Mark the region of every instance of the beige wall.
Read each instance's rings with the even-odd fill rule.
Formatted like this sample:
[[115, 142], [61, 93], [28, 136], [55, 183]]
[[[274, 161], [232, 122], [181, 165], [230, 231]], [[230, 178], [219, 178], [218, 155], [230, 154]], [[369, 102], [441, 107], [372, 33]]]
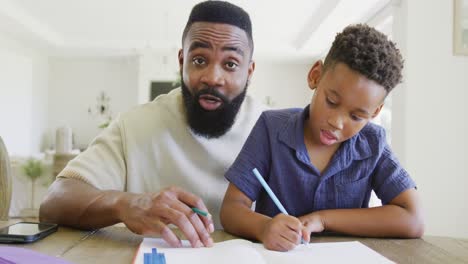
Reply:
[[41, 49], [26, 45], [30, 43], [19, 42], [7, 34], [0, 31], [0, 131], [10, 154], [14, 156], [19, 155], [25, 156], [37, 154], [41, 149], [46, 129], [47, 121], [47, 113], [48, 73], [48, 58]]
[[307, 63], [296, 63], [292, 61], [271, 61], [260, 58], [256, 60], [256, 66], [250, 87], [249, 88], [249, 93], [256, 97], [259, 100], [265, 103], [269, 99], [272, 108], [287, 108], [294, 107], [303, 108], [309, 103], [312, 97], [312, 91], [308, 88], [307, 79], [307, 75], [310, 68], [314, 62]]
[[468, 93], [468, 56], [453, 56], [452, 43], [453, 1], [441, 0], [428, 1], [418, 0], [402, 1], [396, 19], [396, 39], [402, 47], [405, 55], [405, 83], [394, 93], [394, 121], [392, 125], [393, 145], [397, 153], [417, 183], [425, 209], [426, 234], [460, 237], [468, 237], [468, 195], [466, 189], [468, 185], [468, 109], [467, 105]]
[[137, 78], [138, 67], [136, 58], [132, 57], [114, 58], [50, 58], [50, 78], [48, 122], [49, 136], [50, 146], [54, 145], [55, 132], [58, 127], [65, 126], [70, 126], [74, 132], [75, 147], [85, 148], [90, 142], [101, 130], [99, 127], [105, 120], [98, 115], [89, 115], [88, 110], [90, 107], [95, 113], [97, 102], [97, 98], [103, 90], [110, 99], [109, 103], [113, 119], [118, 113], [129, 110], [137, 104], [138, 83]]

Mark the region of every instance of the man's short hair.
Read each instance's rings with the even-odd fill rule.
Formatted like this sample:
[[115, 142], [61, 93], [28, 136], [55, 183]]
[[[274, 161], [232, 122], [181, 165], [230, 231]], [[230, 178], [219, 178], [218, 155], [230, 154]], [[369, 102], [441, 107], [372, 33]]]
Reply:
[[250, 45], [253, 51], [252, 27], [250, 18], [247, 12], [241, 8], [228, 2], [222, 1], [205, 1], [198, 4], [193, 7], [186, 25], [183, 32], [182, 41], [183, 42], [189, 30], [193, 23], [198, 22], [207, 22], [227, 24], [235, 26], [245, 31], [247, 35]]
[[330, 67], [332, 67], [338, 63], [344, 63], [351, 69], [365, 76], [369, 79], [374, 81], [384, 87], [388, 94], [396, 85], [402, 81], [403, 60], [399, 50], [396, 48], [395, 44], [387, 38], [387, 36], [373, 28], [363, 24], [349, 25], [340, 33], [336, 37], [326, 57], [324, 64], [325, 71]]

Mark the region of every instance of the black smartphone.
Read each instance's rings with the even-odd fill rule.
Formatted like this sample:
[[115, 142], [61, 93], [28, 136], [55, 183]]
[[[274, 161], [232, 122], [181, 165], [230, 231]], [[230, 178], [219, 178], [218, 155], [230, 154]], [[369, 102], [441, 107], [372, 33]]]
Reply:
[[36, 241], [58, 230], [58, 224], [45, 223], [25, 222], [20, 222], [6, 227], [0, 228], [0, 243], [28, 243]]

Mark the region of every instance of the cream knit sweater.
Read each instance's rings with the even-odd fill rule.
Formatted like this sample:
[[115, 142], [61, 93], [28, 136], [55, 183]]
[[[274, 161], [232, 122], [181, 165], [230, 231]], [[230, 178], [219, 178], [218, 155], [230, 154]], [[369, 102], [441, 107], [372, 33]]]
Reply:
[[176, 185], [201, 197], [204, 201], [214, 218], [215, 226], [220, 229], [219, 214], [220, 208], [228, 182], [223, 175], [236, 158], [247, 137], [264, 108], [253, 100], [250, 96], [246, 96], [232, 128], [224, 135], [216, 139], [207, 139], [192, 133], [186, 122], [181, 89], [175, 89], [168, 94], [157, 97], [154, 101], [137, 107], [130, 111], [122, 114], [90, 144], [87, 150], [71, 161], [59, 175], [59, 177], [80, 179], [100, 189], [106, 190], [110, 189], [137, 193], [152, 192], [157, 192], [166, 187]]

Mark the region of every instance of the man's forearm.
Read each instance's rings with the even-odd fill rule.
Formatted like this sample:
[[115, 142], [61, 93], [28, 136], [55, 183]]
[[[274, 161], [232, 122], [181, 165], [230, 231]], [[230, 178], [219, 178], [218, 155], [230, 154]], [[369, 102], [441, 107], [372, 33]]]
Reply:
[[395, 237], [416, 238], [421, 236], [423, 232], [423, 225], [421, 217], [397, 205], [386, 205], [381, 207], [357, 209], [347, 209], [325, 210], [317, 212], [324, 223], [325, 230], [335, 232], [352, 235], [378, 237]]
[[105, 227], [120, 222], [118, 211], [119, 203], [122, 199], [124, 195], [130, 195], [123, 192], [115, 191], [102, 191], [97, 189], [92, 186], [78, 180], [70, 179], [61, 179], [54, 182], [40, 208], [40, 221], [49, 222], [85, 229], [91, 229]]

